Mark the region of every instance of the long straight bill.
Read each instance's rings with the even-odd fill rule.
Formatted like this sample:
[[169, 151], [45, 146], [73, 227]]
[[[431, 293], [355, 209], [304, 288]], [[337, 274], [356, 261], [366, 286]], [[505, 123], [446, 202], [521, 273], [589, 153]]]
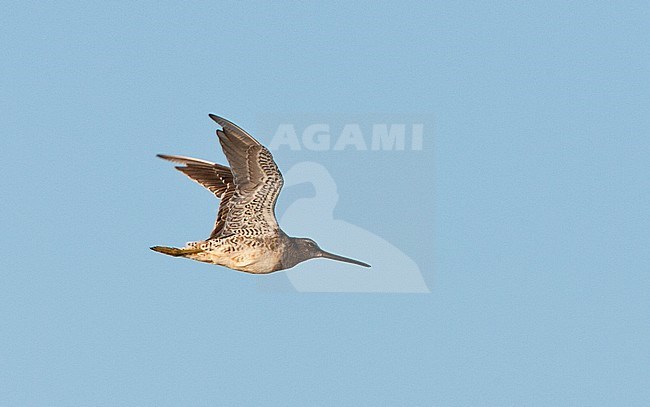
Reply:
[[371, 267], [369, 264], [353, 259], [345, 257], [324, 251], [320, 251], [320, 257], [338, 261], [343, 262], [349, 263], [365, 267]]

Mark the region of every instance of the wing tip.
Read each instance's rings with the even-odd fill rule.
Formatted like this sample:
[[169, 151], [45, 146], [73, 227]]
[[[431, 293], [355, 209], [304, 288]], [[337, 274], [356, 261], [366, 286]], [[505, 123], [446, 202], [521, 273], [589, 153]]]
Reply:
[[180, 159], [176, 156], [164, 154], [156, 154], [156, 157], [160, 158], [164, 160], [176, 163], [181, 163], [186, 164], [179, 160]]
[[226, 123], [230, 124], [231, 123], [227, 120], [223, 118], [212, 113], [209, 113], [208, 115], [210, 119], [211, 119], [218, 124], [223, 127]]
[[[214, 121], [222, 127], [222, 133], [225, 133], [225, 136], [232, 137], [241, 141], [248, 143], [252, 143], [260, 145], [259, 141], [257, 140], [240, 127], [232, 122], [224, 118], [211, 113], [207, 115]], [[218, 130], [217, 132], [218, 135], [222, 140], [224, 136], [220, 135]], [[228, 135], [228, 133], [232, 133], [232, 135]]]

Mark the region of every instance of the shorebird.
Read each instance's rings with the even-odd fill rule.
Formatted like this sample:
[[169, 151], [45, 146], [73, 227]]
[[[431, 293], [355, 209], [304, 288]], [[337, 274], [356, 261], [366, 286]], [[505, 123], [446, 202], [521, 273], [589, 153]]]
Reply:
[[208, 239], [188, 243], [182, 248], [155, 246], [151, 250], [169, 255], [224, 266], [234, 270], [255, 274], [266, 274], [290, 268], [304, 261], [314, 258], [324, 258], [369, 267], [369, 264], [322, 250], [314, 240], [307, 238], [290, 237], [279, 227], [275, 214], [275, 205], [283, 183], [283, 178], [269, 150], [238, 126], [224, 118], [212, 114], [208, 116], [223, 128], [216, 133], [230, 167], [196, 158], [158, 154], [158, 157], [181, 165], [174, 167], [191, 179], [209, 190], [221, 200], [214, 227]]

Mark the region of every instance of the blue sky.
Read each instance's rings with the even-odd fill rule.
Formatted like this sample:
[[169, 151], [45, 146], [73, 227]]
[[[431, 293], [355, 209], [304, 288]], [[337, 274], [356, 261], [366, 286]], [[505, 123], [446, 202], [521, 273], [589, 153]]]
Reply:
[[[649, 117], [650, 98], [649, 7], [641, 2], [328, 2], [324, 4], [239, 2], [55, 2], [9, 2], [0, 17], [1, 200], [0, 369], [0, 405], [420, 405], [469, 406], [648, 405], [650, 398], [650, 260]], [[153, 244], [180, 244], [207, 236], [216, 208], [214, 199], [155, 157], [156, 153], [184, 154], [223, 162], [208, 112], [228, 117], [268, 143], [267, 124], [312, 114], [318, 117], [425, 117], [427, 127], [422, 151], [279, 151], [274, 155], [283, 170], [302, 160], [321, 162], [337, 182], [339, 200], [334, 215], [392, 242], [418, 264], [431, 294], [323, 294], [260, 289], [260, 277], [162, 256], [147, 249]], [[280, 198], [279, 211], [311, 191], [299, 185]]]

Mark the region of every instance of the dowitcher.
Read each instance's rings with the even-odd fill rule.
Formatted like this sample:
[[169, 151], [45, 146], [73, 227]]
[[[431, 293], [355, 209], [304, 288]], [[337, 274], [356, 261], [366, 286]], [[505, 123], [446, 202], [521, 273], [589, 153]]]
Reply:
[[307, 238], [290, 237], [279, 227], [275, 214], [275, 205], [283, 183], [283, 178], [269, 150], [238, 126], [223, 118], [210, 113], [209, 117], [223, 128], [216, 133], [230, 167], [195, 158], [159, 154], [158, 157], [181, 165], [174, 167], [187, 176], [209, 190], [221, 200], [214, 228], [208, 239], [188, 243], [182, 248], [155, 246], [150, 249], [165, 254], [223, 266], [236, 270], [256, 274], [265, 274], [290, 268], [304, 261], [314, 258], [324, 258], [369, 267], [366, 263], [322, 250], [314, 240]]

